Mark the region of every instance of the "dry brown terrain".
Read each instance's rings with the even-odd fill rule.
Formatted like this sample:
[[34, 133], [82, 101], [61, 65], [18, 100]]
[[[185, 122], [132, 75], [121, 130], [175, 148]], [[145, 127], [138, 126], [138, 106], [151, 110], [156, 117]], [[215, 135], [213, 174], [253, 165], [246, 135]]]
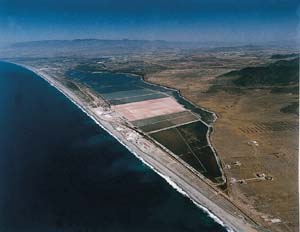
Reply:
[[[237, 205], [253, 219], [271, 231], [279, 231], [283, 232], [298, 231], [298, 189], [297, 182], [298, 140], [298, 116], [294, 114], [287, 114], [279, 111], [284, 107], [298, 101], [298, 95], [289, 93], [271, 93], [270, 88], [257, 88], [247, 89], [241, 88], [213, 91], [208, 91], [215, 83], [217, 77], [232, 70], [268, 64], [275, 61], [269, 58], [274, 54], [294, 52], [266, 48], [261, 50], [250, 48], [249, 49], [239, 48], [225, 50], [185, 51], [176, 50], [167, 53], [163, 52], [106, 58], [103, 64], [98, 64], [96, 60], [80, 60], [80, 68], [93, 68], [93, 71], [108, 71], [142, 74], [147, 81], [157, 84], [172, 87], [181, 91], [182, 95], [192, 102], [217, 113], [219, 118], [214, 124], [214, 132], [212, 136], [212, 142], [221, 160], [228, 183], [227, 193]], [[66, 67], [75, 69], [78, 61], [64, 59], [53, 62], [52, 65], [63, 77]], [[48, 60], [39, 59], [35, 62], [48, 65]]]
[[[146, 75], [145, 79], [150, 82], [175, 88], [180, 90], [182, 95], [194, 103], [217, 113], [219, 117], [214, 126], [214, 132], [212, 136], [212, 141], [223, 164], [228, 183], [228, 194], [243, 207], [246, 207], [250, 214], [256, 215], [257, 220], [272, 231], [297, 231], [298, 225], [298, 188], [297, 184], [298, 138], [298, 116], [294, 114], [288, 114], [280, 112], [281, 108], [288, 105], [293, 101], [297, 101], [298, 95], [288, 94], [272, 94], [269, 89], [258, 89], [244, 90], [241, 94], [228, 91], [222, 91], [211, 92], [207, 91], [217, 76], [230, 70], [258, 64], [268, 63], [272, 62], [264, 56], [248, 56], [242, 59], [235, 60], [234, 56], [229, 55], [221, 62], [218, 58], [207, 63], [192, 64], [176, 64], [177, 68], [168, 69], [163, 71]], [[259, 180], [258, 175], [267, 175], [269, 180]]]

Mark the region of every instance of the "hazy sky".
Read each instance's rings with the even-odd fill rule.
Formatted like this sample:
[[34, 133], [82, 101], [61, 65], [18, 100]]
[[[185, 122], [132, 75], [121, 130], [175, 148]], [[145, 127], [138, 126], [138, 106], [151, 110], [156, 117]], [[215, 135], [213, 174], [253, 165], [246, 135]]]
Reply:
[[187, 41], [230, 41], [253, 42], [285, 40], [296, 40], [299, 17], [299, 7], [298, 0], [0, 0], [0, 43], [30, 40], [54, 39], [96, 38], [115, 39], [157, 39]]

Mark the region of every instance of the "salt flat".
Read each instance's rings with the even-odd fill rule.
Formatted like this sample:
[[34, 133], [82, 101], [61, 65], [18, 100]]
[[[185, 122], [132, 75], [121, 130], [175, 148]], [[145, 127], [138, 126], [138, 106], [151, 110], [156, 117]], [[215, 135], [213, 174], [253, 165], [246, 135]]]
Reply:
[[164, 98], [149, 100], [138, 102], [129, 103], [125, 104], [112, 106], [112, 108], [118, 112], [130, 121], [140, 120], [141, 119], [153, 117], [161, 115], [169, 114], [178, 112], [183, 111], [186, 109], [175, 100], [171, 97], [166, 97], [168, 98]]

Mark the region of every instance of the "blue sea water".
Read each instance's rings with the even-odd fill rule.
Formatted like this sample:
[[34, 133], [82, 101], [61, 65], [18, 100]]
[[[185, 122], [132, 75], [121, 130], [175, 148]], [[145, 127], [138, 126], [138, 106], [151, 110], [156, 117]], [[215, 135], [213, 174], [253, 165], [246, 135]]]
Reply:
[[222, 227], [214, 222], [207, 214], [192, 204], [190, 200], [177, 192], [160, 177], [137, 159], [111, 136], [103, 130], [64, 96], [34, 73], [23, 68], [10, 63], [0, 62], [0, 232], [26, 231], [35, 232], [76, 232], [106, 232], [110, 231], [119, 232], [170, 231], [174, 232], [181, 231], [216, 232], [227, 231]]

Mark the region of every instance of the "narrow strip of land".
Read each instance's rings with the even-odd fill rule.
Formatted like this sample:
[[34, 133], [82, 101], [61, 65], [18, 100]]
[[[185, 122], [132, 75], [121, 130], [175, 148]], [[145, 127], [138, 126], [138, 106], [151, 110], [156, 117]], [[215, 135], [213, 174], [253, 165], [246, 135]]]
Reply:
[[112, 109], [106, 106], [106, 102], [102, 99], [96, 98], [93, 105], [98, 107], [92, 107], [90, 101], [88, 103], [77, 94], [63, 85], [63, 84], [44, 71], [42, 72], [33, 68], [28, 68], [35, 72], [59, 90], [92, 118], [103, 128], [116, 138], [121, 143], [140, 159], [152, 168], [167, 180], [170, 181], [180, 188], [194, 203], [208, 210], [219, 218], [219, 223], [223, 223], [231, 230], [239, 232], [244, 231], [266, 231], [257, 225], [251, 215], [250, 215], [237, 205], [232, 202], [223, 192], [212, 184], [204, 177], [188, 169], [185, 164], [180, 159], [170, 152], [165, 150], [160, 147], [147, 137], [131, 128], [121, 115]]

